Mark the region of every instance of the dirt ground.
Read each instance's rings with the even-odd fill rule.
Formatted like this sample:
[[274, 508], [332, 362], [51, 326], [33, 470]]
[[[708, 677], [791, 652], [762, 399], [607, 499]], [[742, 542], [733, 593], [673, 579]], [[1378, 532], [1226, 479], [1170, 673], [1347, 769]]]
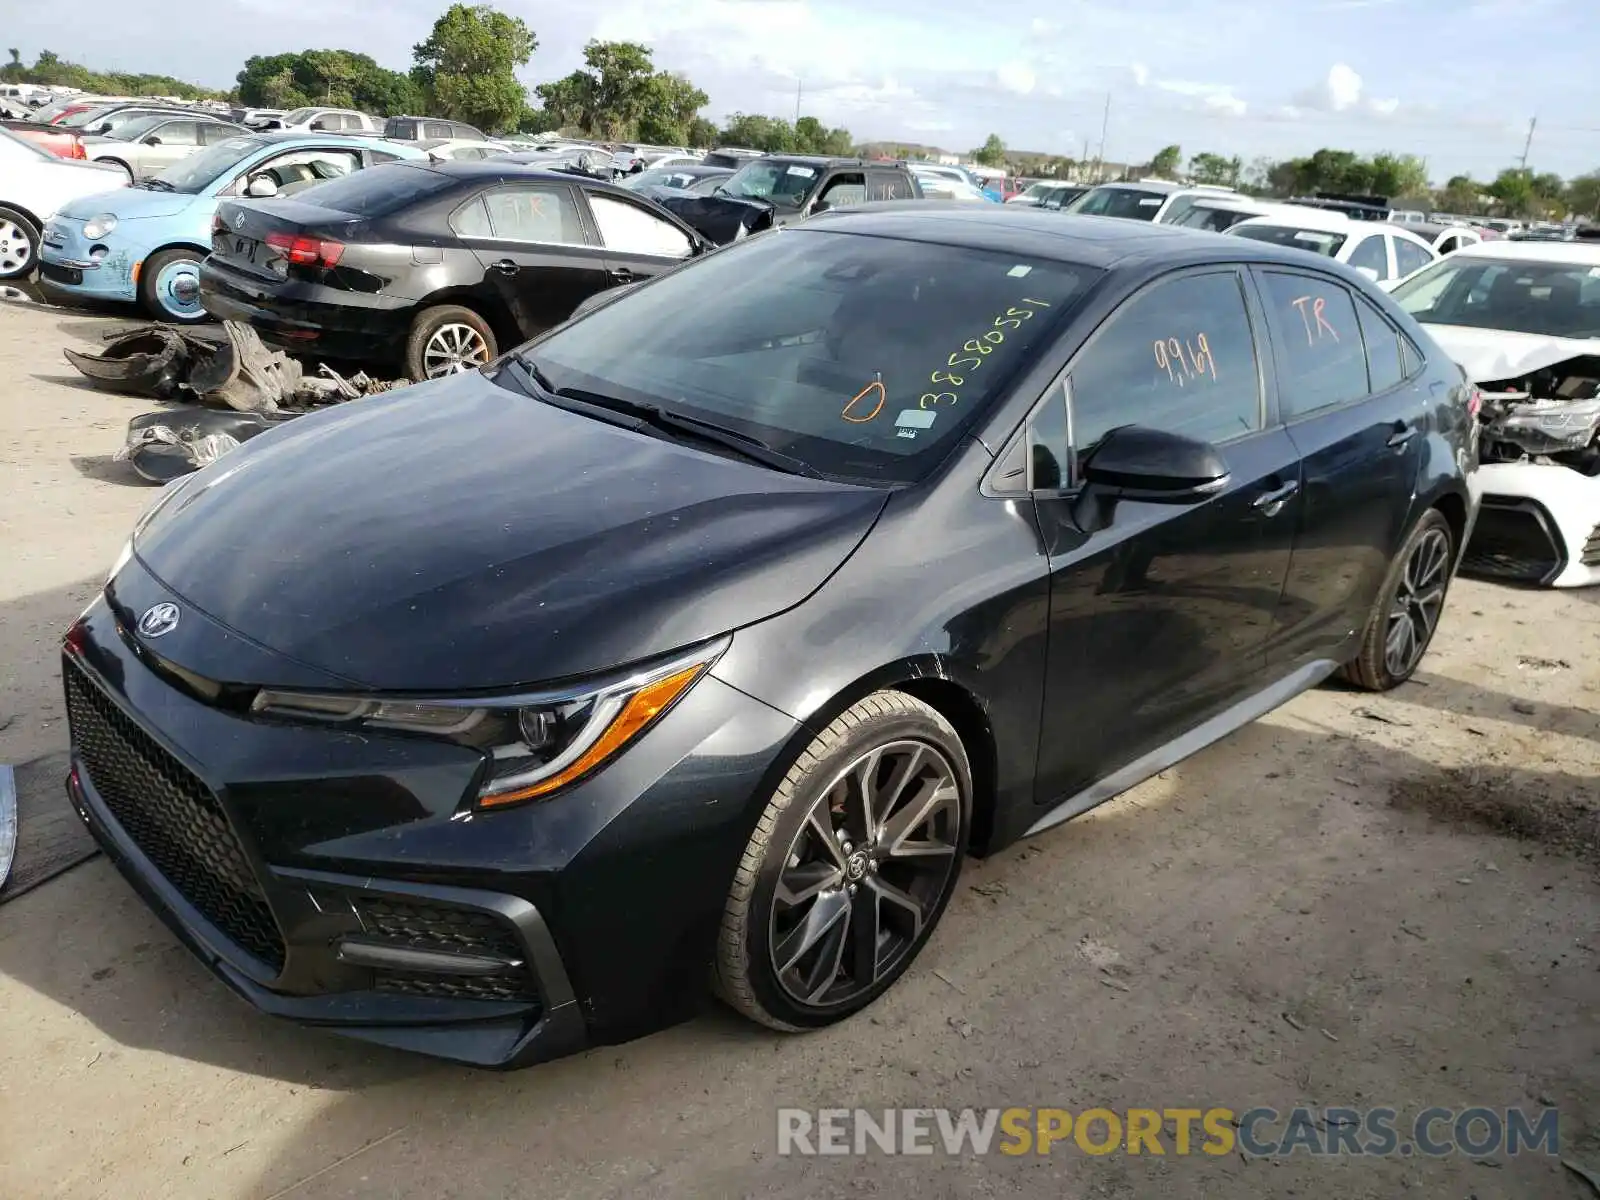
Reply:
[[[1067, 1146], [1046, 1157], [802, 1158], [776, 1154], [776, 1108], [921, 1106], [1228, 1107], [1559, 1107], [1562, 1154], [1600, 1169], [1600, 799], [1600, 595], [1521, 591], [1462, 580], [1418, 680], [1383, 698], [1323, 687], [1083, 819], [968, 868], [960, 893], [915, 970], [875, 1009], [830, 1032], [785, 1039], [718, 1012], [643, 1041], [508, 1075], [479, 1073], [354, 1044], [256, 1016], [182, 950], [103, 859], [92, 860], [0, 909], [0, 1196], [141, 1198], [768, 1196], [1331, 1197], [1574, 1198], [1597, 1194], [1549, 1156], [1358, 1159], [1088, 1156]], [[107, 318], [0, 303], [0, 762], [21, 762], [66, 746], [53, 644], [94, 591], [150, 491], [110, 461], [128, 417], [148, 407], [80, 387], [60, 347], [100, 337]]]

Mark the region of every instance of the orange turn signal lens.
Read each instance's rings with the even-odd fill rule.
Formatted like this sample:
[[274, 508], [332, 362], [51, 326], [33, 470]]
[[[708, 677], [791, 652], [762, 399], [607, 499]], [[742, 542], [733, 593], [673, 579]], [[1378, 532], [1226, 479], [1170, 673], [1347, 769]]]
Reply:
[[631, 695], [609, 725], [579, 757], [558, 773], [536, 783], [510, 791], [483, 794], [478, 801], [480, 809], [538, 798], [561, 789], [597, 768], [650, 726], [683, 694], [707, 668], [709, 664], [699, 663], [644, 685]]

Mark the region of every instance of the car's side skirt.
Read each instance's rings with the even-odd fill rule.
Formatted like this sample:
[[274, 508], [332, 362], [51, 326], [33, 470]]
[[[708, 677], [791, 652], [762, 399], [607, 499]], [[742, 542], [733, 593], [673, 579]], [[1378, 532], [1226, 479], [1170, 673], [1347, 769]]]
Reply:
[[1023, 836], [1035, 835], [1080, 815], [1198, 752], [1214, 742], [1257, 719], [1325, 680], [1339, 668], [1339, 663], [1326, 659], [1316, 659], [1301, 666], [1289, 674], [1068, 798], [1036, 821]]

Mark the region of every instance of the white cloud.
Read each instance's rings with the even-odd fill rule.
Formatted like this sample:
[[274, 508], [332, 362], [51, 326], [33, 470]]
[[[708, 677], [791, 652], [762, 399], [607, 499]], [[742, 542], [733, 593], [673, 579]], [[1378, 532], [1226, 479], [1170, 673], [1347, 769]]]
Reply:
[[1142, 88], [1148, 84], [1150, 79], [1150, 72], [1146, 64], [1136, 62], [1131, 64], [1129, 69], [1135, 85]]
[[1033, 91], [1037, 82], [1034, 70], [1025, 63], [1019, 62], [1009, 62], [1001, 66], [996, 72], [996, 80], [1001, 87], [1008, 91], [1021, 95], [1027, 95]]
[[1062, 28], [1061, 23], [1036, 16], [1031, 20], [1029, 28], [1032, 34], [1038, 36], [1051, 36], [1060, 32]]
[[1245, 101], [1229, 93], [1219, 93], [1206, 96], [1205, 103], [1207, 108], [1218, 111], [1231, 116], [1243, 116], [1247, 112], [1248, 106]]
[[1366, 96], [1362, 77], [1349, 65], [1341, 62], [1333, 65], [1321, 82], [1296, 94], [1291, 105], [1282, 110], [1286, 116], [1298, 115], [1295, 110], [1308, 110], [1325, 113], [1391, 116], [1400, 108], [1398, 98], [1374, 98]]

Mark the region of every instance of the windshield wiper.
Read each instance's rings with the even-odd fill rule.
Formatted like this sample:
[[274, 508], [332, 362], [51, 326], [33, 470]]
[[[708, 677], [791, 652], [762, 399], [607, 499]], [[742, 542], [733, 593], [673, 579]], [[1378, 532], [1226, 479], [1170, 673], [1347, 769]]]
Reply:
[[762, 440], [727, 426], [673, 411], [662, 406], [580, 389], [555, 387], [541, 367], [531, 358], [518, 356], [507, 360], [508, 365], [515, 364], [541, 394], [539, 398], [564, 409], [598, 417], [637, 430], [647, 427], [680, 433], [719, 445], [755, 462], [784, 472], [812, 478], [825, 478], [820, 472], [802, 460], [777, 450]]
[[172, 184], [164, 180], [157, 177], [152, 177], [142, 181], [136, 186], [149, 190], [174, 191], [176, 190]]

